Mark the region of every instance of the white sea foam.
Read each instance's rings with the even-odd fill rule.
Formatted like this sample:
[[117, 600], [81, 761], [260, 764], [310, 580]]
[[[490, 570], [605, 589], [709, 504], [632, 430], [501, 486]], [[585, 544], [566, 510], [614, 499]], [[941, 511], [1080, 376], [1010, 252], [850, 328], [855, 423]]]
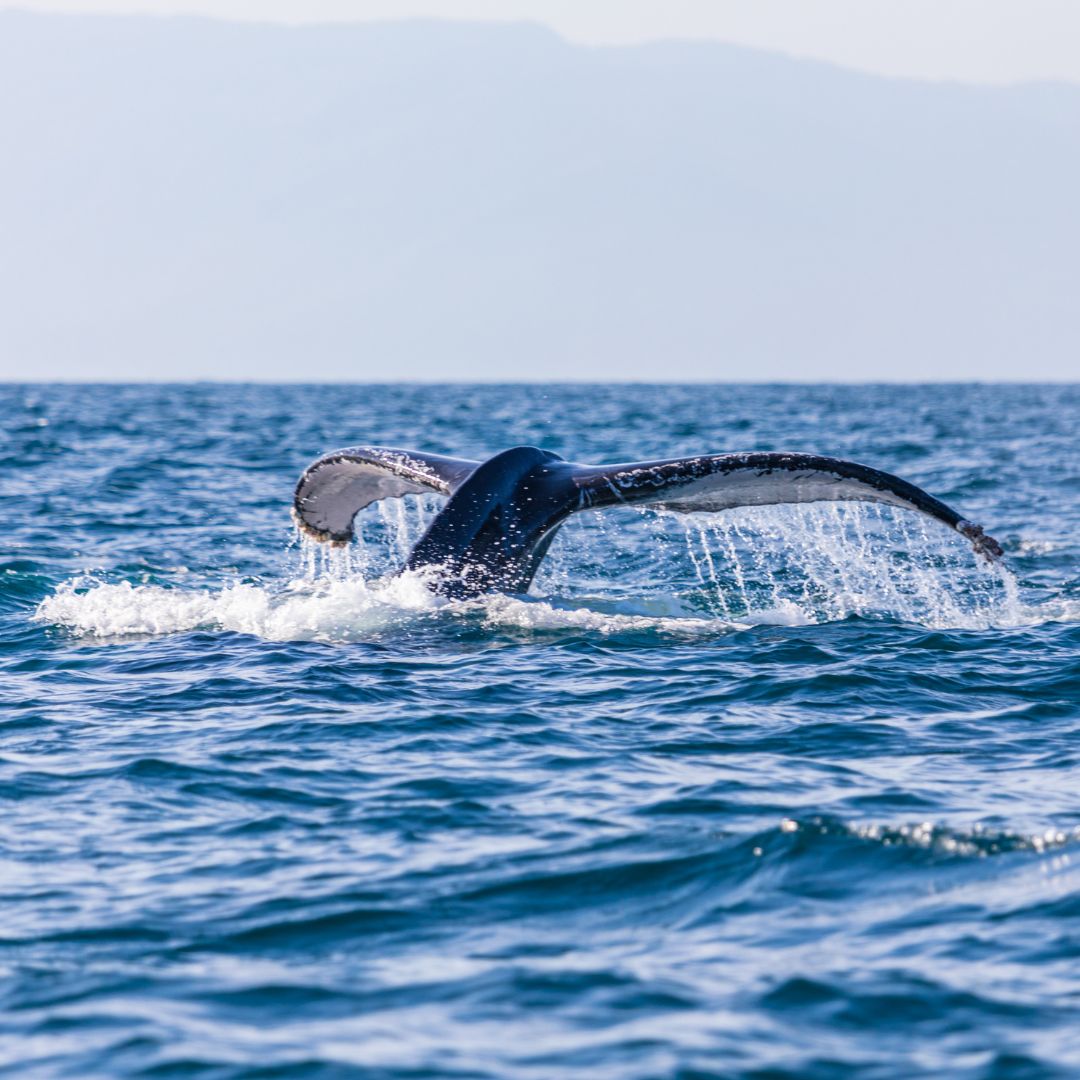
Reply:
[[423, 530], [432, 508], [421, 502], [383, 507], [362, 522], [360, 543], [344, 550], [301, 542], [295, 570], [274, 584], [239, 583], [213, 590], [78, 578], [59, 587], [37, 607], [35, 619], [95, 638], [154, 636], [199, 630], [242, 632], [270, 640], [356, 641], [433, 620], [471, 620], [495, 630], [582, 632], [604, 634], [645, 631], [701, 636], [762, 624], [803, 625], [843, 619], [853, 615], [891, 617], [933, 628], [981, 629], [1080, 619], [1080, 601], [1062, 600], [1040, 605], [1026, 604], [1009, 569], [977, 559], [966, 543], [918, 517], [859, 504], [744, 509], [717, 515], [623, 514], [619, 519], [597, 514], [555, 544], [532, 597], [495, 595], [461, 603], [434, 596], [419, 573], [389, 574]]
[[420, 577], [411, 574], [382, 581], [366, 581], [362, 576], [344, 577], [322, 576], [292, 580], [279, 587], [242, 583], [218, 590], [192, 590], [121, 582], [115, 584], [79, 579], [62, 585], [39, 605], [35, 617], [41, 621], [68, 628], [80, 634], [102, 638], [163, 635], [201, 629], [252, 634], [270, 640], [361, 640], [447, 604], [428, 591]]
[[800, 821], [790, 818], [781, 819], [779, 828], [782, 833], [801, 833], [808, 836], [846, 836], [887, 846], [921, 848], [940, 854], [985, 857], [1014, 852], [1050, 853], [1080, 844], [1080, 827], [1061, 828], [1053, 826], [1034, 832], [1022, 832], [989, 828], [980, 824], [960, 828], [928, 821], [895, 824], [874, 822], [862, 824], [815, 818]]
[[419, 575], [408, 574], [369, 582], [362, 577], [297, 579], [277, 588], [251, 584], [239, 584], [219, 590], [191, 590], [122, 582], [114, 584], [83, 578], [63, 584], [40, 604], [34, 617], [39, 621], [65, 627], [81, 635], [104, 639], [155, 636], [198, 630], [229, 631], [250, 634], [269, 640], [308, 640], [341, 641], [367, 640], [394, 628], [404, 629], [430, 618], [478, 620], [490, 628], [535, 631], [585, 631], [603, 634], [645, 630], [697, 635], [760, 622], [790, 623], [803, 620], [799, 611], [759, 612], [742, 624], [707, 617], [621, 612], [606, 603], [603, 610], [540, 598], [497, 595], [469, 601], [451, 601], [433, 595]]

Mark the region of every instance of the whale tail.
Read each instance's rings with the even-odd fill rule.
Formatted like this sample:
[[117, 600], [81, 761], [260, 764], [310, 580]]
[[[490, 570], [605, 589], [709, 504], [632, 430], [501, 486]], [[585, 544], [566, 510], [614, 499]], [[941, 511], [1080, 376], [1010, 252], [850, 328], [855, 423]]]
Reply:
[[997, 541], [941, 501], [900, 478], [854, 462], [809, 454], [768, 452], [713, 455], [603, 466], [575, 465], [533, 446], [508, 449], [483, 462], [381, 447], [352, 447], [328, 453], [306, 469], [297, 485], [292, 514], [301, 531], [319, 541], [342, 544], [351, 540], [354, 515], [376, 500], [432, 491], [449, 499], [408, 556], [406, 569], [439, 568], [433, 588], [446, 595], [460, 599], [494, 591], [525, 592], [561, 523], [574, 511], [624, 504], [645, 504], [676, 512], [713, 512], [740, 506], [829, 501], [871, 501], [908, 509], [933, 517], [966, 536], [979, 554], [992, 562], [1003, 554]]

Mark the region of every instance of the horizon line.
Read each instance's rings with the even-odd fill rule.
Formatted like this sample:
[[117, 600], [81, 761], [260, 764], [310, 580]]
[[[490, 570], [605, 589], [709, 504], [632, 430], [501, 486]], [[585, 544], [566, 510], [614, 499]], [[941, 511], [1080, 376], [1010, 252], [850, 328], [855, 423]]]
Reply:
[[1002, 379], [831, 379], [697, 379], [598, 379], [584, 378], [520, 379], [351, 379], [347, 380], [208, 378], [158, 379], [91, 378], [17, 379], [0, 376], [0, 387], [42, 386], [216, 386], [308, 387], [393, 386], [399, 387], [450, 386], [470, 387], [589, 386], [829, 386], [1073, 386], [1080, 387], [1080, 378]]

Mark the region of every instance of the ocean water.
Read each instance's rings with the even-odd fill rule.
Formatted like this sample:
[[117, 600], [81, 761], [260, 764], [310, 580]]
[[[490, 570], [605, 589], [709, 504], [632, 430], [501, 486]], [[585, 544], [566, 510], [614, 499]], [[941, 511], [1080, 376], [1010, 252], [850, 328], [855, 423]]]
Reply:
[[[1059, 1077], [1080, 1076], [1080, 388], [1073, 386], [382, 386], [24, 386], [2, 387], [0, 601], [0, 1075], [25, 1077], [374, 1078]], [[297, 541], [288, 516], [292, 487], [304, 464], [327, 449], [364, 442], [478, 457], [531, 442], [586, 463], [712, 451], [795, 448], [854, 458], [909, 478], [985, 525], [1007, 548], [1005, 569], [984, 566], [954, 534], [914, 516], [852, 503], [683, 517], [624, 509], [570, 520], [529, 596], [446, 603], [392, 571], [439, 501], [414, 498], [363, 512], [358, 543], [336, 555]]]

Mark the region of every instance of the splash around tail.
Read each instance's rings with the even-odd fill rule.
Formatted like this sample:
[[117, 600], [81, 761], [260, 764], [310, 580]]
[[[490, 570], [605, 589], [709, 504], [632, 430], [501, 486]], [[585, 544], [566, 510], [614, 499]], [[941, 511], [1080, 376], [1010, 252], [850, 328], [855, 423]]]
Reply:
[[293, 518], [304, 534], [322, 543], [345, 544], [353, 537], [353, 519], [360, 510], [378, 500], [431, 491], [448, 500], [410, 552], [402, 570], [429, 572], [432, 591], [458, 600], [496, 592], [525, 593], [560, 526], [572, 513], [620, 504], [639, 504], [679, 513], [712, 512], [743, 506], [852, 501], [875, 502], [915, 511], [944, 523], [968, 539], [977, 553], [991, 563], [1003, 556], [999, 542], [941, 501], [902, 478], [853, 462], [810, 454], [761, 452], [711, 455], [601, 466], [577, 465], [536, 447], [518, 446], [504, 451], [482, 462], [382, 447], [355, 447], [332, 451], [309, 466], [301, 476], [294, 495]]

